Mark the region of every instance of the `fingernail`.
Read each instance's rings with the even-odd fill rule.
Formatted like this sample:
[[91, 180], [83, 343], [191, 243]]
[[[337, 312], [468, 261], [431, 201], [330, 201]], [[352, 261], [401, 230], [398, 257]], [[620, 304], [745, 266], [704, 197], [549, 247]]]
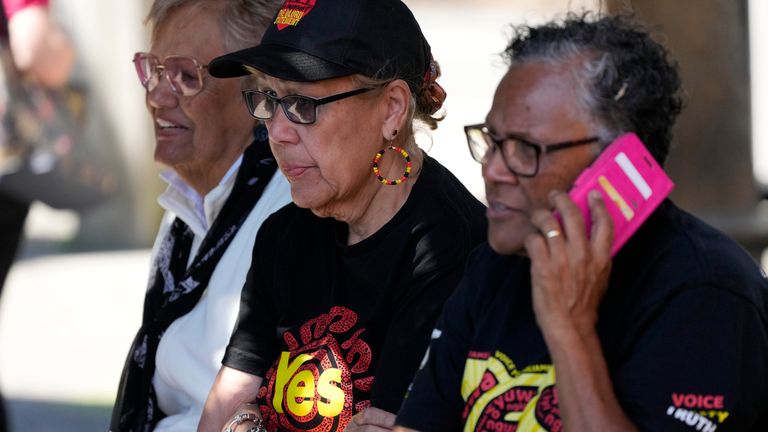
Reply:
[[589, 199], [596, 201], [602, 200], [602, 196], [600, 192], [598, 190], [594, 190], [594, 189], [589, 192]]

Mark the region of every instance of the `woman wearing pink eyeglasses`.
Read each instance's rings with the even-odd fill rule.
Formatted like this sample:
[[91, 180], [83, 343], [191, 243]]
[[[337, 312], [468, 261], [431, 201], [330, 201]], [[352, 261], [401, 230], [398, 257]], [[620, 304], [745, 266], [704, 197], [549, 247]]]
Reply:
[[167, 168], [160, 175], [169, 185], [158, 201], [166, 212], [155, 242], [142, 324], [128, 353], [111, 422], [112, 431], [190, 431], [196, 428], [207, 393], [213, 382], [237, 315], [241, 288], [251, 261], [250, 251], [258, 228], [267, 216], [290, 201], [289, 185], [278, 170], [268, 144], [266, 130], [243, 109], [239, 80], [219, 80], [208, 75], [207, 64], [217, 55], [256, 44], [280, 3], [271, 0], [155, 0], [146, 21], [153, 25], [150, 51], [136, 53], [133, 60], [139, 79], [146, 91], [146, 104], [154, 124], [156, 144], [153, 158]]

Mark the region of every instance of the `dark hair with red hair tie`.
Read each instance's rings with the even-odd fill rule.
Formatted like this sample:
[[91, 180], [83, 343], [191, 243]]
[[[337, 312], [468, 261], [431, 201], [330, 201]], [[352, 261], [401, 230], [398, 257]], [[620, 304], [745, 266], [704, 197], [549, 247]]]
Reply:
[[427, 93], [430, 100], [430, 107], [429, 114], [435, 114], [442, 106], [447, 96], [445, 89], [441, 85], [436, 82], [441, 73], [440, 68], [438, 64], [430, 54], [430, 63], [425, 73], [423, 82], [422, 91]]

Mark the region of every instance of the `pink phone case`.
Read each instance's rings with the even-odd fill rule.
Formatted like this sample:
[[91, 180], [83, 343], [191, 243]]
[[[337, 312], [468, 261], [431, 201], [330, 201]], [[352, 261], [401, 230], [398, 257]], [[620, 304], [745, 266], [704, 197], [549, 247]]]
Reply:
[[608, 146], [592, 164], [580, 174], [569, 192], [570, 196], [581, 209], [584, 215], [587, 232], [591, 232], [591, 219], [587, 199], [589, 191], [595, 189], [601, 192], [608, 211], [614, 222], [614, 240], [611, 251], [614, 256], [629, 238], [669, 194], [674, 187], [673, 183], [634, 133], [628, 133], [621, 136]]

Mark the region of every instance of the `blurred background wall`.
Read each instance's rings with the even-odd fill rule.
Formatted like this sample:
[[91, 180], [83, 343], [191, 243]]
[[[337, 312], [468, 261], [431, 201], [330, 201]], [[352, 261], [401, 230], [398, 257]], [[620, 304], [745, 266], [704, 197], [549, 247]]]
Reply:
[[78, 49], [79, 63], [75, 80], [87, 86], [89, 96], [88, 127], [87, 138], [107, 148], [120, 161], [117, 167], [120, 188], [112, 199], [79, 213], [68, 211], [54, 211], [40, 204], [34, 207], [27, 226], [28, 244], [34, 252], [45, 253], [51, 250], [68, 251], [147, 247], [154, 236], [160, 214], [154, 199], [161, 189], [157, 175], [158, 170], [152, 161], [153, 141], [151, 126], [144, 105], [144, 93], [136, 78], [131, 60], [134, 52], [148, 48], [148, 37], [142, 23], [150, 2], [145, 0], [122, 2], [112, 0], [101, 2], [82, 0], [53, 0], [51, 3], [55, 14], [72, 36]]
[[[131, 60], [133, 52], [148, 49], [148, 35], [142, 23], [150, 0], [116, 1], [52, 0], [57, 15], [73, 36], [81, 53], [79, 79], [91, 86], [89, 137], [110, 147], [119, 156], [121, 188], [113, 199], [80, 214], [35, 206], [27, 225], [27, 240], [20, 260], [11, 272], [0, 306], [0, 384], [11, 401], [12, 416], [27, 430], [104, 431], [125, 353], [139, 323], [149, 263], [149, 248], [162, 213], [154, 200], [162, 189], [152, 157], [153, 138], [142, 89], [135, 76]], [[765, 247], [768, 222], [762, 202], [768, 183], [768, 93], [768, 42], [764, 28], [768, 28], [768, 2], [764, 0], [602, 0], [444, 0], [405, 0], [418, 19], [444, 72], [440, 82], [447, 89], [446, 118], [438, 130], [420, 137], [421, 145], [453, 171], [479, 198], [484, 196], [480, 168], [469, 156], [461, 127], [483, 121], [505, 67], [498, 54], [505, 48], [510, 23], [537, 23], [568, 11], [600, 8], [617, 12], [632, 6], [680, 61], [688, 105], [679, 123], [669, 164], [670, 174], [677, 183], [674, 199], [735, 236], [758, 255]], [[48, 415], [39, 419], [41, 407]]]
[[[759, 150], [767, 143], [753, 141], [753, 129], [760, 131], [765, 125], [751, 115], [752, 99], [760, 100], [757, 94], [752, 94], [750, 53], [765, 49], [765, 42], [757, 35], [750, 41], [750, 6], [760, 5], [764, 15], [766, 2], [742, 0], [696, 0], [685, 2], [673, 2], [661, 0], [606, 0], [607, 10], [619, 12], [632, 8], [644, 22], [651, 25], [679, 63], [686, 97], [686, 105], [675, 130], [675, 136], [667, 170], [678, 185], [672, 196], [677, 203], [730, 234], [759, 257], [765, 247], [768, 234], [765, 211], [759, 205], [766, 188], [765, 164], [754, 164], [752, 144]], [[756, 14], [752, 19], [756, 29], [762, 28]]]

